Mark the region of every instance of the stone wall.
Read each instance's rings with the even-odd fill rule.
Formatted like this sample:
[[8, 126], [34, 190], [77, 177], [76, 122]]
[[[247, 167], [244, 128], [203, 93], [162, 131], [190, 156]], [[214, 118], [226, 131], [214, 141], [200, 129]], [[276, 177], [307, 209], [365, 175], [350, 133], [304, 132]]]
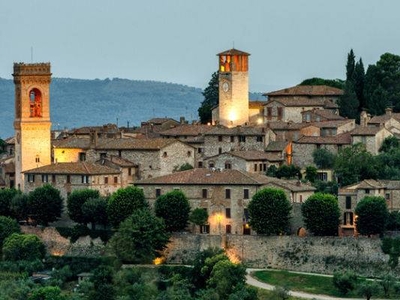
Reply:
[[[284, 236], [246, 236], [234, 235], [220, 236], [198, 235], [175, 235], [173, 241], [168, 247], [167, 256], [167, 262], [174, 263], [185, 263], [194, 258], [193, 254], [207, 246], [216, 247], [224, 247], [232, 259], [245, 263], [247, 267], [284, 269], [305, 272], [326, 273], [331, 274], [337, 271], [351, 269], [359, 274], [371, 276], [380, 276], [390, 271], [387, 262], [389, 257], [382, 252], [380, 247], [381, 243], [380, 239], [346, 237], [348, 238], [330, 237], [306, 237]], [[396, 276], [400, 274], [400, 269], [396, 268], [393, 272]]]

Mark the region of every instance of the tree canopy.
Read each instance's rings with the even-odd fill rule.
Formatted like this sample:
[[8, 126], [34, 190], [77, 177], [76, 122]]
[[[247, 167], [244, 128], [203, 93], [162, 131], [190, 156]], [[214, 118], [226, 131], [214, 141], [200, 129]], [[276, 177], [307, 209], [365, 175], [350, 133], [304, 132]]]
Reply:
[[3, 255], [5, 260], [15, 261], [20, 260], [25, 260], [32, 261], [38, 259], [43, 259], [46, 253], [45, 247], [43, 243], [36, 235], [30, 234], [22, 234], [14, 233], [5, 239], [3, 245]]
[[340, 215], [340, 210], [338, 204], [338, 200], [331, 194], [316, 193], [312, 195], [302, 204], [301, 209], [304, 223], [307, 229], [311, 231], [314, 235], [319, 236], [334, 236], [338, 234], [339, 219]]
[[135, 209], [132, 214], [121, 223], [118, 230], [110, 240], [111, 245], [116, 255], [122, 262], [129, 263], [150, 263], [166, 246], [169, 240], [169, 235], [166, 230], [163, 220], [154, 216], [148, 208]]
[[355, 209], [355, 212], [357, 216], [356, 227], [358, 232], [363, 235], [367, 235], [382, 234], [385, 230], [387, 222], [388, 222], [389, 214], [385, 199], [383, 197], [375, 196], [367, 196], [359, 201]]
[[250, 219], [249, 224], [257, 233], [270, 235], [275, 234], [280, 234], [288, 232], [291, 209], [291, 205], [283, 190], [272, 188], [266, 188], [257, 192], [250, 201], [248, 208]]
[[21, 192], [15, 189], [11, 189], [7, 188], [8, 189], [0, 189], [0, 215], [5, 216], [12, 216], [11, 205], [12, 199], [13, 199], [15, 195], [16, 195]]
[[48, 226], [48, 223], [56, 221], [61, 215], [63, 208], [63, 199], [60, 194], [60, 191], [48, 184], [37, 188], [28, 195], [28, 202], [29, 212], [32, 218], [39, 224], [44, 226]]
[[107, 212], [109, 220], [112, 226], [117, 228], [121, 222], [131, 215], [135, 210], [148, 207], [148, 204], [145, 198], [142, 190], [136, 187], [128, 187], [119, 189], [111, 195], [107, 208]]
[[99, 196], [99, 192], [98, 190], [90, 189], [80, 189], [74, 191], [68, 196], [67, 201], [67, 205], [69, 217], [74, 221], [81, 224], [85, 224], [89, 222], [88, 221], [82, 211], [82, 207], [87, 200], [89, 199], [98, 198]]
[[343, 89], [344, 83], [344, 81], [339, 79], [331, 80], [333, 79], [324, 79], [316, 77], [311, 78], [307, 79], [306, 79], [302, 81], [299, 85], [324, 85], [336, 88]]
[[181, 231], [185, 229], [188, 223], [189, 216], [190, 210], [190, 206], [189, 202], [187, 198], [182, 191], [178, 190], [174, 190], [160, 196], [156, 199], [155, 206], [155, 212], [156, 216], [161, 218], [164, 220], [167, 231], [174, 232]]
[[9, 217], [1, 216], [0, 217], [0, 248], [1, 248], [5, 239], [9, 236], [14, 233], [20, 233], [20, 227], [17, 221]]
[[218, 71], [213, 73], [211, 78], [207, 86], [202, 93], [204, 97], [204, 99], [201, 104], [201, 105], [198, 110], [200, 121], [201, 123], [206, 124], [212, 121], [212, 108], [217, 105], [218, 105], [219, 101], [219, 78], [218, 80], [219, 75]]

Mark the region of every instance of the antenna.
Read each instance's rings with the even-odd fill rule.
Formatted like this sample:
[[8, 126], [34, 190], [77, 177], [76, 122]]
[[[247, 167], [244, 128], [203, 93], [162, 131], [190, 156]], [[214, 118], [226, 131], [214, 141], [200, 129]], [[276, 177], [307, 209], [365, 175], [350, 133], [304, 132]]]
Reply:
[[235, 42], [233, 40], [233, 50], [235, 47]]
[[33, 48], [32, 45], [30, 51], [31, 49], [31, 63], [33, 63]]

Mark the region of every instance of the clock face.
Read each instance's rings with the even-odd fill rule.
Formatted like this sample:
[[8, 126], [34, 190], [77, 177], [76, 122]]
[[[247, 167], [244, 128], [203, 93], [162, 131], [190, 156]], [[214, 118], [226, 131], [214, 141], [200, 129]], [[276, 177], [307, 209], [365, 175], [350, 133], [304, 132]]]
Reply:
[[225, 81], [224, 83], [223, 81], [222, 88], [224, 92], [228, 92], [229, 90], [229, 83]]

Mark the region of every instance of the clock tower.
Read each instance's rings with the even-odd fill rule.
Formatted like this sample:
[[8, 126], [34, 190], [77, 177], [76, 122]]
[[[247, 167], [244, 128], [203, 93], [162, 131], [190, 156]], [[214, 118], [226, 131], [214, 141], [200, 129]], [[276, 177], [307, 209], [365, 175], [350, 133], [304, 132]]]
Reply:
[[229, 127], [248, 124], [249, 120], [249, 100], [248, 95], [249, 91], [248, 68], [248, 58], [250, 54], [236, 49], [231, 49], [220, 53], [216, 55], [219, 57], [219, 99], [218, 114], [219, 124]]
[[22, 172], [45, 165], [51, 164], [51, 132], [50, 109], [49, 88], [51, 80], [50, 63], [37, 63], [33, 64], [15, 63], [13, 73], [15, 88], [15, 119], [14, 123], [15, 135], [15, 166], [16, 188], [24, 190], [24, 178]]

